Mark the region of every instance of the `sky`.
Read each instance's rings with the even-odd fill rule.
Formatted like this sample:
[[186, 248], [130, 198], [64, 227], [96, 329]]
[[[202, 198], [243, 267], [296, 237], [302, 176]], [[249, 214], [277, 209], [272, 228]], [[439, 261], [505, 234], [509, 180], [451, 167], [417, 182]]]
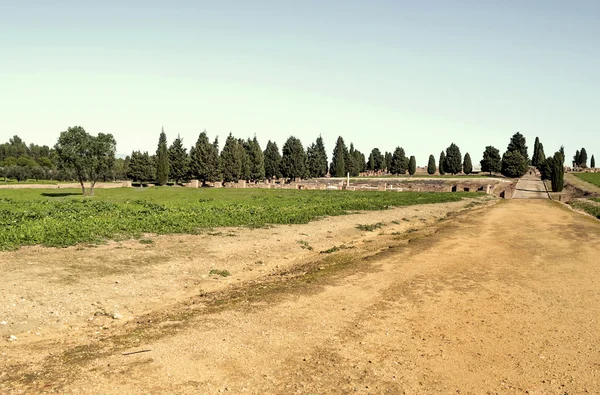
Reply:
[[426, 165], [430, 153], [436, 157], [453, 142], [477, 164], [487, 144], [505, 150], [511, 136], [519, 130], [527, 139], [531, 156], [535, 137], [539, 137], [548, 156], [564, 144], [568, 159], [583, 146], [590, 155], [600, 153], [600, 1], [505, 0], [501, 1], [429, 0], [418, 1], [386, 0], [280, 0], [276, 1], [226, 0], [215, 1], [191, 0], [96, 0], [0, 0], [0, 142], [16, 134], [29, 143], [54, 145], [61, 131], [78, 124], [91, 134], [112, 133], [118, 142], [117, 152], [128, 155], [132, 150], [155, 151], [162, 126], [170, 142], [180, 134], [189, 148], [204, 129], [223, 144], [228, 133], [244, 138], [257, 136], [263, 149], [269, 139], [281, 146], [290, 135], [298, 137], [306, 147], [321, 134], [330, 157], [338, 135], [367, 155], [373, 147], [392, 152], [399, 145], [421, 165]]

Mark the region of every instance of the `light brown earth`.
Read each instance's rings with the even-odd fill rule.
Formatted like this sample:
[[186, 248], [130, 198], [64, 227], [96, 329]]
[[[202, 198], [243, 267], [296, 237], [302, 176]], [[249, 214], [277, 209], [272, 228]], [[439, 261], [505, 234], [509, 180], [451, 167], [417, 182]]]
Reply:
[[[401, 222], [371, 233], [345, 234], [355, 247], [328, 254], [300, 249], [304, 257], [280, 270], [201, 294], [178, 295], [164, 309], [153, 305], [147, 314], [136, 313], [125, 323], [100, 316], [84, 326], [59, 334], [27, 335], [1, 345], [0, 393], [20, 390], [72, 393], [355, 393], [443, 393], [480, 394], [491, 393], [567, 394], [600, 392], [600, 275], [598, 256], [600, 248], [600, 222], [573, 212], [550, 200], [511, 200], [450, 216], [414, 231], [392, 235], [391, 226], [412, 226], [390, 211], [369, 214], [372, 220], [354, 223]], [[277, 237], [266, 232], [281, 232], [286, 238], [279, 250], [276, 245], [266, 250], [295, 256], [292, 246], [301, 227], [279, 227], [265, 230], [255, 259], [262, 260], [261, 252]], [[80, 273], [74, 283], [84, 283], [83, 276], [102, 282], [103, 275]], [[3, 276], [15, 269], [3, 253]], [[168, 254], [159, 240], [147, 250], [157, 249], [156, 254]], [[82, 256], [106, 249], [115, 251], [110, 246], [81, 250]], [[141, 278], [154, 268], [153, 263], [135, 271]], [[48, 289], [62, 290], [63, 284], [52, 285], [52, 273], [48, 273]], [[325, 246], [328, 237], [322, 232], [315, 242]], [[104, 319], [103, 328], [94, 327], [96, 319]], [[339, 233], [357, 231], [342, 226]], [[183, 263], [172, 271], [191, 267]], [[137, 252], [145, 258], [146, 246]], [[151, 350], [129, 356], [123, 353]]]

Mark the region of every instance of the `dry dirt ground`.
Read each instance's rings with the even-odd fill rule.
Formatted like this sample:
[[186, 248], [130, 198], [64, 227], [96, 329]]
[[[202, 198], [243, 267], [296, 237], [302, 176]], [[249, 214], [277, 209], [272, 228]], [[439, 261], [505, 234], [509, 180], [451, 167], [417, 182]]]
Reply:
[[[0, 343], [0, 392], [125, 393], [410, 393], [509, 393], [550, 394], [600, 393], [600, 271], [597, 257], [600, 250], [600, 223], [549, 200], [510, 200], [457, 213], [465, 204], [415, 207], [326, 219], [312, 224], [250, 231], [230, 230], [239, 236], [215, 235], [157, 238], [155, 243], [144, 247], [130, 242], [93, 248], [58, 250], [27, 249], [0, 255], [3, 276], [1, 301], [4, 314], [22, 318], [23, 311], [57, 310], [52, 304], [65, 306], [52, 321], [40, 317], [33, 333], [21, 332], [16, 341]], [[206, 277], [205, 256], [234, 275], [221, 279]], [[359, 232], [353, 225], [386, 222], [387, 226], [372, 232]], [[332, 246], [346, 246], [330, 254], [317, 253]], [[146, 282], [155, 275], [157, 290], [149, 290]], [[124, 318], [118, 321], [106, 316], [118, 311]], [[243, 245], [241, 252], [235, 252], [235, 239]], [[183, 253], [171, 245], [181, 240]], [[98, 300], [88, 306], [89, 293]]]

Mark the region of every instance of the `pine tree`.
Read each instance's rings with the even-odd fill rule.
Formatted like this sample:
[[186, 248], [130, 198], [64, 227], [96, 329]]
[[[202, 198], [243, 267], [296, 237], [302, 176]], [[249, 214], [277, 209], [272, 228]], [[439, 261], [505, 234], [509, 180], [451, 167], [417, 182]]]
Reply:
[[543, 146], [543, 145], [540, 141], [538, 149], [538, 156], [537, 160], [538, 164], [535, 166], [539, 168], [542, 164], [543, 163], [545, 162], [546, 158]]
[[526, 173], [528, 168], [527, 163], [525, 159], [518, 150], [510, 150], [505, 152], [502, 158], [502, 163], [501, 172], [504, 176], [513, 178], [517, 178], [522, 177]]
[[142, 153], [139, 151], [134, 151], [131, 156], [129, 168], [127, 176], [135, 182], [145, 183], [153, 180], [156, 174], [153, 161], [147, 152]]
[[367, 164], [367, 169], [371, 171], [374, 171], [375, 169], [375, 161], [373, 152], [371, 152], [368, 159]]
[[391, 172], [391, 171], [392, 154], [386, 151], [384, 155], [384, 161], [385, 165], [384, 166], [386, 170], [388, 173]]
[[427, 171], [429, 175], [431, 175], [435, 174], [436, 170], [437, 170], [436, 167], [435, 159], [433, 155], [430, 155], [429, 157]]
[[409, 161], [405, 154], [404, 148], [400, 147], [396, 147], [392, 156], [390, 167], [389, 171], [393, 174], [397, 175], [400, 174], [405, 174], [408, 169]]
[[357, 152], [355, 148], [354, 147], [353, 143], [350, 143], [350, 147], [348, 153], [348, 160], [345, 167], [347, 172], [350, 173], [350, 176], [358, 176], [360, 172], [359, 168], [360, 164], [359, 163], [360, 159], [357, 160]]
[[311, 144], [307, 149], [308, 165], [307, 163], [308, 168], [309, 176], [315, 178], [324, 177], [327, 173], [327, 156], [324, 145], [323, 140], [321, 136], [319, 136], [316, 141], [317, 142]]
[[257, 181], [264, 180], [265, 178], [264, 155], [258, 142], [256, 135], [252, 140], [248, 138], [247, 145], [247, 155], [249, 160], [250, 174], [250, 181]]
[[439, 158], [438, 166], [439, 174], [443, 176], [446, 172], [445, 168], [446, 158], [444, 151], [442, 151]]
[[371, 153], [372, 153], [373, 161], [373, 167], [375, 171], [383, 170], [385, 164], [384, 163], [384, 156], [383, 156], [378, 148], [374, 148]]
[[590, 167], [595, 169], [596, 166], [594, 154], [593, 156], [592, 154], [590, 162]]
[[157, 184], [162, 185], [160, 186], [167, 184], [168, 180], [169, 172], [169, 162], [167, 142], [167, 138], [163, 128], [160, 135], [158, 145], [156, 156], [157, 157], [156, 176]]
[[579, 159], [578, 163], [579, 167], [586, 168], [587, 166], [587, 158], [588, 160], [587, 152], [585, 148], [582, 148], [579, 155]]
[[236, 182], [242, 179], [243, 171], [243, 164], [245, 152], [243, 147], [241, 147], [239, 141], [230, 133], [227, 138], [220, 156], [220, 163], [223, 181], [228, 182]]
[[186, 148], [184, 148], [182, 139], [179, 135], [173, 142], [169, 149], [169, 173], [170, 177], [175, 183], [179, 183], [183, 179], [189, 174], [189, 159]]
[[462, 156], [459, 148], [456, 144], [452, 143], [446, 150], [446, 157], [444, 165], [444, 170], [449, 173], [455, 175], [461, 172], [462, 168]]
[[526, 163], [529, 159], [528, 154], [528, 148], [526, 144], [526, 139], [520, 132], [516, 132], [511, 138], [508, 146], [506, 151], [516, 151], [520, 153], [525, 160]]
[[240, 138], [236, 147], [237, 154], [241, 159], [241, 173], [238, 179], [248, 181], [250, 180], [250, 159], [248, 155], [249, 148], [248, 142]]
[[573, 158], [573, 167], [575, 167], [579, 166], [580, 160], [580, 152], [581, 151], [577, 150]]
[[265, 176], [267, 179], [280, 178], [282, 177], [281, 170], [281, 156], [278, 147], [276, 143], [269, 140], [265, 149], [264, 154], [264, 158]]
[[469, 153], [466, 153], [464, 157], [463, 168], [463, 173], [467, 175], [471, 173], [472, 173], [473, 169], [471, 158]]
[[348, 152], [343, 137], [339, 136], [336, 143], [332, 156], [332, 160], [330, 166], [330, 175], [333, 177], [346, 177], [346, 157], [348, 157]]
[[483, 154], [483, 158], [480, 162], [481, 168], [483, 172], [489, 172], [491, 176], [493, 172], [499, 172], [501, 169], [501, 158], [498, 149], [492, 146], [487, 146]]
[[550, 172], [550, 179], [553, 192], [561, 192], [564, 187], [564, 154], [560, 151], [555, 153], [553, 157], [547, 158], [546, 162]]
[[410, 156], [408, 169], [410, 176], [413, 176], [416, 172], [416, 161], [415, 156]]
[[195, 146], [190, 151], [190, 175], [194, 178], [201, 180], [204, 186], [208, 182], [213, 182], [219, 180], [219, 161], [217, 148], [212, 144], [209, 141], [206, 131], [203, 131], [199, 136]]
[[306, 176], [307, 170], [306, 163], [307, 159], [305, 151], [301, 142], [297, 137], [290, 136], [284, 145], [282, 151], [281, 172], [283, 176], [290, 179], [301, 178]]

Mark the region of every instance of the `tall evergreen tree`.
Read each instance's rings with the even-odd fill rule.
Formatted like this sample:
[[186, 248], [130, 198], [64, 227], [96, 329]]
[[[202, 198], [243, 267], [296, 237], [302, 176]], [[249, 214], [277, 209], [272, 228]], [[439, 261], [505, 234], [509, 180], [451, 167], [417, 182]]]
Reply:
[[[547, 158], [545, 164], [545, 172], [550, 172], [549, 176], [551, 183], [551, 187], [553, 192], [561, 192], [564, 187], [564, 154], [560, 151], [555, 153], [553, 157]], [[546, 174], [544, 178], [549, 178]]]
[[436, 170], [437, 170], [434, 156], [432, 155], [429, 156], [427, 171], [429, 175], [431, 175], [435, 174]]
[[357, 152], [353, 144], [354, 143], [350, 143], [350, 147], [348, 153], [348, 160], [345, 167], [347, 172], [350, 173], [350, 176], [358, 176], [360, 172], [360, 157], [357, 157]]
[[539, 146], [540, 144], [539, 137], [536, 137], [534, 145], [534, 149], [531, 163], [533, 167], [534, 166], [536, 167], [538, 166], [540, 162], [539, 153]]
[[483, 154], [483, 158], [480, 162], [481, 167], [482, 171], [491, 173], [493, 172], [497, 172], [501, 171], [501, 157], [498, 149], [492, 146], [487, 146]]
[[169, 176], [175, 183], [179, 183], [183, 179], [189, 174], [189, 159], [186, 148], [184, 148], [182, 138], [178, 135], [169, 148]]
[[323, 140], [321, 136], [319, 136], [314, 143], [312, 143], [307, 149], [308, 164], [307, 162], [309, 176], [315, 178], [324, 177], [327, 173], [327, 156], [324, 145]]
[[410, 176], [413, 176], [416, 172], [416, 160], [415, 156], [410, 156], [408, 169]]
[[587, 152], [585, 148], [582, 148], [579, 155], [579, 159], [578, 163], [579, 167], [587, 168], [587, 161], [588, 157]]
[[591, 168], [595, 168], [596, 166], [594, 154], [593, 156], [592, 154], [590, 162], [590, 166]]
[[539, 168], [546, 159], [545, 153], [544, 150], [543, 143], [540, 142], [538, 147], [537, 160], [537, 165], [534, 165]]
[[131, 156], [127, 177], [136, 182], [145, 183], [153, 180], [156, 174], [153, 161], [147, 152], [142, 153], [139, 151], [134, 151]]
[[397, 175], [398, 174], [405, 174], [408, 169], [409, 165], [409, 159], [406, 157], [404, 149], [401, 147], [396, 147], [392, 156], [391, 161], [390, 167], [389, 171], [393, 174]]
[[387, 171], [387, 172], [391, 172], [392, 153], [386, 151], [384, 155], [384, 161], [385, 165], [384, 166]]
[[264, 180], [265, 178], [264, 155], [258, 142], [256, 135], [252, 140], [248, 138], [247, 145], [247, 155], [249, 160], [250, 174], [250, 181], [257, 181]]
[[333, 177], [346, 177], [346, 159], [348, 156], [348, 152], [343, 137], [339, 136], [336, 143], [332, 156], [332, 160], [330, 166], [330, 175]]
[[167, 138], [163, 128], [160, 135], [156, 155], [157, 159], [156, 174], [156, 178], [157, 184], [161, 185], [165, 185], [168, 181], [169, 173], [169, 160], [167, 142]]
[[441, 175], [445, 175], [446, 172], [445, 168], [446, 160], [446, 156], [444, 152], [445, 151], [442, 151], [439, 158], [438, 166], [438, 170], [440, 174]]
[[577, 150], [573, 158], [573, 167], [575, 167], [579, 166], [580, 160], [580, 152], [581, 151]]
[[367, 164], [367, 169], [370, 171], [374, 171], [375, 169], [375, 161], [373, 152], [371, 152], [368, 159]]
[[383, 170], [384, 166], [384, 156], [383, 156], [378, 148], [374, 148], [371, 153], [372, 154], [373, 164], [373, 170], [377, 171], [382, 170]]
[[240, 138], [236, 147], [238, 154], [242, 159], [242, 170], [239, 179], [249, 181], [250, 179], [250, 159], [248, 153], [250, 148], [248, 142]]
[[243, 179], [243, 163], [245, 159], [245, 151], [236, 138], [230, 133], [227, 138], [220, 156], [220, 164], [223, 181], [228, 182], [236, 182]]
[[307, 159], [305, 151], [301, 142], [297, 137], [290, 136], [284, 145], [282, 151], [281, 172], [283, 176], [290, 179], [301, 178], [305, 177], [307, 173], [306, 163]]
[[456, 144], [452, 143], [446, 150], [446, 157], [444, 165], [444, 170], [449, 173], [455, 175], [461, 172], [462, 168], [462, 156], [459, 148]]
[[501, 172], [504, 176], [513, 178], [517, 178], [522, 177], [526, 173], [528, 168], [527, 163], [525, 159], [518, 150], [509, 150], [504, 153], [502, 159], [502, 163]]
[[194, 178], [201, 180], [203, 184], [216, 181], [220, 178], [218, 150], [209, 140], [206, 131], [203, 131], [200, 135], [195, 145], [190, 151], [190, 175]]
[[463, 173], [467, 175], [471, 173], [472, 173], [473, 169], [471, 158], [469, 153], [466, 153], [464, 157], [463, 168]]
[[506, 151], [515, 151], [519, 152], [526, 162], [529, 160], [528, 154], [528, 148], [526, 144], [526, 139], [520, 132], [516, 132], [511, 138], [508, 146]]
[[264, 156], [265, 176], [267, 179], [280, 178], [282, 177], [281, 170], [281, 156], [278, 147], [276, 143], [269, 140], [267, 144], [264, 152]]

